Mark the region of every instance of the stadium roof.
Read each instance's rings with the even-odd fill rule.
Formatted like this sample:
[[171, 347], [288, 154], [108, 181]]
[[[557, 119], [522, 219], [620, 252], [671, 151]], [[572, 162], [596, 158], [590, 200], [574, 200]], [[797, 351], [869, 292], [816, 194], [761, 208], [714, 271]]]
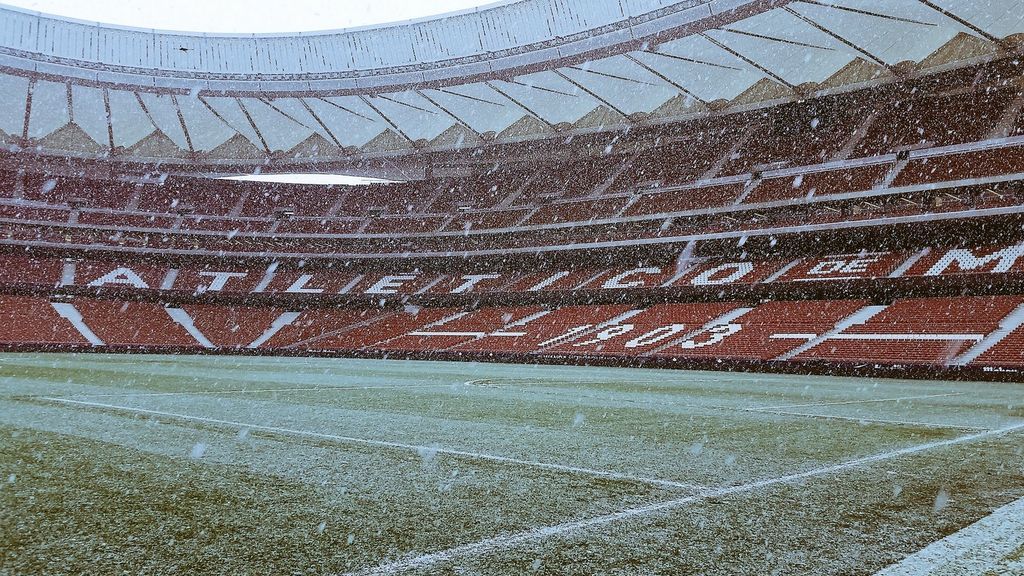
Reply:
[[1024, 0], [520, 0], [428, 19], [351, 30], [285, 35], [220, 35], [171, 33], [83, 22], [0, 7], [0, 139], [11, 154], [69, 157], [104, 161], [203, 165], [216, 172], [217, 165], [313, 168], [354, 159], [469, 147], [485, 142], [546, 138], [556, 134], [595, 131], [769, 105], [825, 93], [855, 89], [1005, 56], [1024, 43]]

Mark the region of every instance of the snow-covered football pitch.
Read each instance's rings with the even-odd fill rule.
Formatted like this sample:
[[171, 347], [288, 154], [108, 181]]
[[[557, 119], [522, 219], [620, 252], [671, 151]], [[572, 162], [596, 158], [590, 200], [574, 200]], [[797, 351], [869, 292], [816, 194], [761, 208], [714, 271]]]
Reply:
[[0, 354], [0, 574], [473, 574], [759, 575], [772, 574], [1001, 575], [1024, 572], [1024, 384], [936, 382], [626, 369], [336, 359], [66, 354]]

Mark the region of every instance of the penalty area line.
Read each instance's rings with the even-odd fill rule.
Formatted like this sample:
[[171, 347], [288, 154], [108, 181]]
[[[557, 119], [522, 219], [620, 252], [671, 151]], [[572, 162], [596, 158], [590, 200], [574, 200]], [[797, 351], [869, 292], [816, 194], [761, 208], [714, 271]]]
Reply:
[[869, 465], [919, 453], [1002, 436], [1024, 430], [1024, 422], [1009, 427], [981, 432], [880, 453], [810, 470], [738, 485], [704, 490], [696, 494], [586, 519], [532, 529], [482, 540], [436, 552], [412, 557], [361, 570], [348, 572], [342, 576], [392, 575], [466, 557], [471, 557], [504, 550], [528, 543], [626, 520], [657, 514], [701, 502], [760, 490], [815, 478], [831, 476]]
[[432, 446], [417, 445], [381, 440], [377, 440], [248, 423], [117, 405], [54, 397], [36, 397], [41, 401], [146, 415], [186, 422], [194, 422], [218, 426], [225, 426], [282, 435], [331, 441], [341, 443], [364, 445], [413, 452], [417, 454], [432, 453], [483, 461], [487, 461], [614, 480], [633, 482], [671, 489], [697, 490], [706, 488], [700, 485], [626, 474], [617, 472], [545, 462], [525, 460], [511, 457]]

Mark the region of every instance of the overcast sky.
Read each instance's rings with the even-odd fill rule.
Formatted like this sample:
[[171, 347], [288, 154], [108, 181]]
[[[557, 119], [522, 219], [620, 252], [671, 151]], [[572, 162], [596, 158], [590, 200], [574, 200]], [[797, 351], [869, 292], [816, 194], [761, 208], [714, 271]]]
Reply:
[[494, 0], [173, 0], [0, 0], [0, 2], [31, 10], [61, 15], [85, 20], [148, 28], [171, 30], [231, 33], [313, 31], [369, 25], [421, 17], [489, 4]]

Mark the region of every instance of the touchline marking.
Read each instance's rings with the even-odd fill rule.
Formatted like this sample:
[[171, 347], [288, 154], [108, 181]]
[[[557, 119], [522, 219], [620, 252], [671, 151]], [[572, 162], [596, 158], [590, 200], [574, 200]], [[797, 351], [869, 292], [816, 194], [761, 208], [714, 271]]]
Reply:
[[861, 423], [886, 424], [895, 425], [942, 429], [950, 429], [970, 431], [980, 431], [991, 430], [990, 428], [966, 425], [933, 423], [914, 421], [879, 419], [875, 418], [811, 413], [777, 410], [747, 408], [742, 410], [746, 412], [810, 418], [846, 421]]
[[[408, 388], [450, 388], [459, 384], [447, 383], [445, 384], [421, 384], [366, 386], [338, 386], [302, 387], [267, 389], [230, 389], [215, 391], [210, 390], [173, 392], [136, 392], [114, 393], [85, 393], [72, 395], [79, 398], [138, 397], [183, 396], [252, 393], [291, 392], [309, 392], [342, 391], [381, 389], [394, 389], [398, 390]], [[43, 396], [34, 396], [41, 399], [51, 399], [51, 397]]]
[[510, 548], [526, 543], [607, 524], [671, 510], [702, 501], [721, 498], [818, 477], [834, 475], [851, 469], [931, 450], [1007, 435], [1024, 429], [1023, 422], [1012, 426], [909, 447], [881, 453], [811, 470], [729, 487], [705, 489], [697, 494], [582, 520], [527, 530], [512, 534], [495, 537], [433, 553], [417, 556], [347, 573], [342, 576], [390, 575], [424, 567], [466, 556], [479, 555]]
[[[667, 402], [651, 400], [616, 399], [616, 401], [628, 403], [663, 407], [668, 406], [679, 408], [763, 414], [821, 419], [829, 419], [862, 423], [882, 424], [968, 431], [983, 431], [992, 429], [986, 427], [950, 424], [943, 424], [913, 421], [879, 419], [875, 418], [807, 413], [779, 410], [772, 408], [761, 408], [712, 404], [698, 404]], [[944, 394], [872, 400], [796, 405], [792, 407], [804, 406], [808, 407], [890, 401], [963, 395], [963, 393]], [[511, 388], [511, 386], [492, 384], [495, 379], [484, 379], [466, 381], [463, 385], [485, 388]], [[531, 393], [559, 396], [563, 395], [561, 391], [532, 388]], [[576, 397], [604, 400], [612, 399], [601, 395], [577, 393]], [[517, 389], [526, 390], [526, 386]]]
[[842, 401], [814, 403], [796, 404], [766, 407], [762, 408], [752, 408], [758, 410], [780, 410], [796, 408], [826, 406], [846, 405], [872, 403], [893, 402], [926, 399], [960, 396], [964, 394], [963, 392], [957, 392], [953, 393], [949, 393], [926, 395], [897, 397], [893, 398]]
[[417, 453], [430, 452], [478, 460], [489, 461], [618, 480], [642, 483], [667, 488], [692, 490], [705, 488], [704, 486], [661, 479], [629, 475], [616, 472], [551, 463], [523, 460], [510, 457], [430, 446], [415, 445], [381, 440], [376, 440], [254, 424], [131, 407], [53, 397], [39, 397], [37, 399], [52, 402], [156, 416], [190, 422], [196, 422], [287, 435], [346, 443], [384, 447]]

